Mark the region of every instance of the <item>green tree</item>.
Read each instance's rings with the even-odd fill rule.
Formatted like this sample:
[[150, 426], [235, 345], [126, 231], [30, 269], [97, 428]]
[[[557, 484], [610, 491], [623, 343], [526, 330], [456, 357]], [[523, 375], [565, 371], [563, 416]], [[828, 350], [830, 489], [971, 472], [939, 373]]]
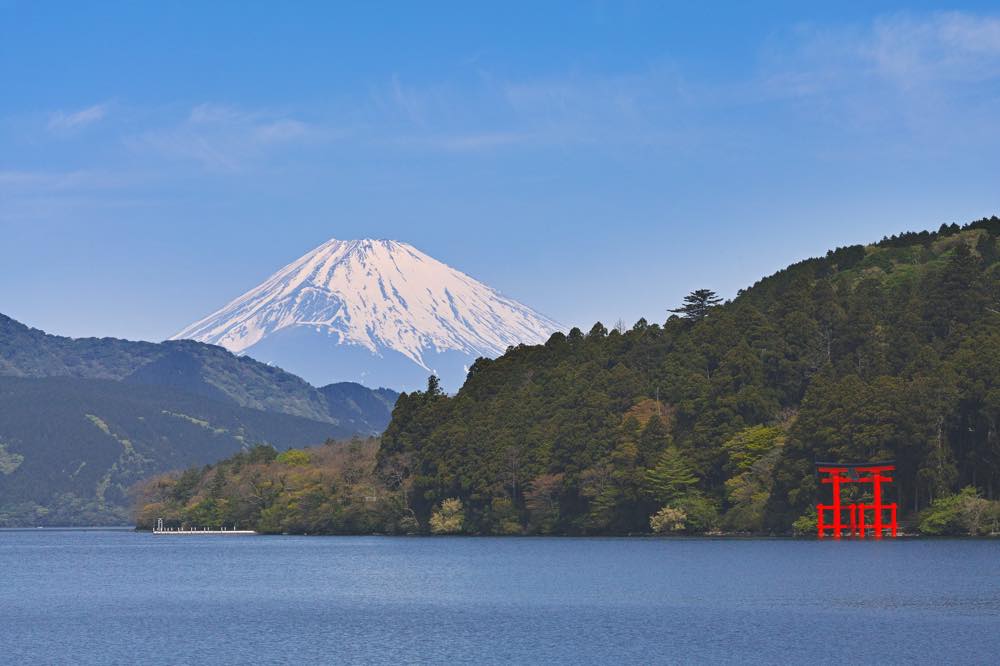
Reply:
[[992, 502], [981, 497], [975, 487], [967, 486], [958, 493], [936, 499], [921, 515], [918, 528], [921, 533], [929, 535], [959, 535], [978, 536], [997, 531], [997, 524], [1000, 517], [1000, 503]]
[[647, 471], [645, 475], [645, 491], [655, 501], [662, 505], [670, 502], [689, 493], [698, 481], [682, 453], [675, 447], [668, 447], [660, 456], [655, 466]]
[[[637, 442], [638, 453], [642, 461], [647, 464], [656, 459], [658, 455], [667, 449], [671, 442], [669, 431], [662, 417], [654, 414], [642, 429]], [[638, 425], [634, 418], [622, 425], [625, 430], [631, 429], [634, 433], [634, 427]]]
[[525, 495], [525, 503], [529, 513], [529, 530], [534, 533], [545, 534], [552, 533], [559, 519], [559, 499], [563, 490], [564, 474], [543, 474], [534, 478], [530, 483]]
[[786, 435], [784, 429], [778, 426], [771, 426], [757, 425], [740, 430], [724, 443], [731, 467], [736, 470], [743, 471], [750, 469], [755, 463], [774, 449], [783, 445]]
[[775, 467], [782, 453], [786, 437], [784, 428], [777, 426], [753, 426], [738, 432], [724, 443], [729, 459], [728, 467], [735, 472], [725, 483], [726, 498], [730, 505], [723, 523], [730, 529], [740, 531], [759, 532], [764, 530], [765, 513], [772, 494]]
[[450, 498], [442, 501], [441, 505], [432, 515], [430, 521], [431, 531], [436, 534], [454, 534], [459, 533], [463, 530], [463, 526], [465, 519], [463, 503], [459, 498]]
[[649, 521], [650, 529], [655, 533], [660, 534], [684, 531], [685, 530], [687, 517], [683, 510], [669, 506], [665, 506], [651, 516]]
[[276, 456], [276, 462], [290, 466], [307, 466], [310, 462], [310, 455], [304, 451], [297, 449], [290, 449]]
[[209, 491], [209, 497], [216, 500], [220, 499], [225, 495], [226, 477], [225, 467], [219, 466], [215, 471]]
[[927, 307], [926, 316], [935, 334], [941, 337], [946, 337], [956, 330], [956, 326], [968, 325], [983, 311], [988, 298], [983, 279], [981, 259], [975, 256], [965, 243], [959, 243], [956, 247], [953, 255], [940, 273], [929, 276]]
[[711, 309], [719, 305], [722, 301], [715, 292], [709, 289], [698, 289], [685, 296], [683, 300], [683, 304], [679, 307], [674, 309], [670, 309], [669, 312], [682, 315], [682, 317], [696, 321], [701, 320], [708, 316]]

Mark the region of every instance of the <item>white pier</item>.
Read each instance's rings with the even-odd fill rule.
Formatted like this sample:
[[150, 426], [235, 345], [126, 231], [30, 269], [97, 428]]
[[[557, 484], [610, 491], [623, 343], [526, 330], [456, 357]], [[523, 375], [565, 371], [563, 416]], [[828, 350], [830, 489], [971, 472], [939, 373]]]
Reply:
[[230, 529], [226, 527], [219, 529], [204, 528], [184, 529], [165, 528], [163, 524], [163, 519], [159, 518], [152, 533], [156, 535], [254, 535], [258, 532], [251, 530], [239, 530], [234, 526]]

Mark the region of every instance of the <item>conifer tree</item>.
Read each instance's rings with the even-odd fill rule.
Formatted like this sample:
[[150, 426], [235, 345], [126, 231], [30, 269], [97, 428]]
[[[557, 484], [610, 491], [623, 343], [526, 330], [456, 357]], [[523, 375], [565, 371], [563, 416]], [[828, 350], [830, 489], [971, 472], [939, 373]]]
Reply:
[[685, 318], [697, 321], [704, 319], [712, 308], [718, 306], [722, 301], [715, 292], [709, 289], [698, 289], [684, 297], [684, 303], [678, 308], [670, 309], [669, 312], [679, 314]]
[[666, 504], [687, 494], [697, 482], [697, 478], [679, 450], [671, 445], [662, 453], [655, 466], [646, 472], [646, 493], [660, 504]]

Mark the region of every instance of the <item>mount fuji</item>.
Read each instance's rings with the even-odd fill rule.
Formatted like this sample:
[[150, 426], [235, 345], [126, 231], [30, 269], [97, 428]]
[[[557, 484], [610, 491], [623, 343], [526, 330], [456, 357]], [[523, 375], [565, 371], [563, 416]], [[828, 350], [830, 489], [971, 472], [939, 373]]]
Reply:
[[437, 374], [448, 391], [460, 387], [472, 362], [479, 356], [494, 357], [503, 353], [509, 345], [542, 343], [561, 325], [403, 242], [367, 239], [347, 241], [332, 239], [294, 261], [251, 290], [170, 338], [189, 339], [219, 345], [237, 354], [245, 354], [288, 370], [319, 386], [332, 381], [356, 381], [371, 386], [386, 386], [406, 390], [422, 388], [430, 374]]

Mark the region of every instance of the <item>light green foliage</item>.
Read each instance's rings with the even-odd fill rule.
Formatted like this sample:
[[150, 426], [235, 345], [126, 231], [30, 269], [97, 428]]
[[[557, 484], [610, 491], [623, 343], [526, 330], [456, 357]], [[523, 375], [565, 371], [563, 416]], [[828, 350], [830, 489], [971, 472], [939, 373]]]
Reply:
[[181, 419], [217, 434], [225, 434], [229, 431], [224, 428], [213, 427], [209, 421], [184, 414], [172, 412], [167, 410], [162, 410], [162, 413], [176, 418]]
[[111, 432], [109, 426], [99, 417], [95, 415], [91, 414], [86, 414], [85, 418], [95, 425], [99, 429], [105, 434], [111, 436]]
[[440, 507], [431, 515], [430, 522], [431, 531], [436, 534], [454, 534], [459, 533], [463, 530], [464, 516], [464, 511], [462, 501], [457, 498], [450, 498], [442, 501]]
[[291, 466], [307, 466], [310, 462], [309, 454], [304, 451], [296, 449], [291, 449], [281, 453], [276, 457], [276, 461], [281, 464]]
[[817, 534], [818, 519], [815, 507], [813, 507], [794, 521], [793, 526], [794, 533], [799, 536], [812, 536]]
[[24, 459], [23, 455], [13, 452], [8, 451], [4, 442], [0, 441], [0, 474], [9, 475], [13, 473], [20, 466]]
[[388, 488], [375, 473], [375, 456], [379, 441], [367, 439], [346, 443], [329, 443], [304, 450], [292, 450], [279, 454], [269, 446], [258, 446], [209, 467], [189, 469], [182, 473], [164, 475], [147, 480], [137, 490], [137, 525], [148, 530], [161, 516], [169, 526], [215, 527], [235, 525], [267, 533], [347, 534], [370, 533], [417, 533], [421, 527], [398, 487]]
[[717, 503], [712, 497], [699, 493], [689, 493], [688, 495], [675, 499], [671, 504], [686, 514], [686, 531], [693, 533], [704, 533], [716, 530], [719, 525], [719, 513]]
[[685, 530], [687, 516], [683, 509], [675, 508], [668, 505], [663, 507], [650, 517], [650, 528], [654, 533], [661, 534], [679, 532]]
[[724, 447], [728, 455], [731, 467], [736, 473], [725, 481], [726, 498], [730, 506], [725, 517], [725, 525], [728, 529], [743, 532], [760, 532], [765, 530], [764, 522], [767, 504], [771, 497], [775, 468], [780, 458], [786, 437], [784, 427], [764, 425], [743, 429], [725, 442]]
[[[89, 421], [103, 433], [117, 442], [121, 445], [122, 451], [117, 459], [98, 480], [94, 490], [94, 494], [98, 506], [105, 508], [108, 500], [108, 490], [113, 487], [116, 495], [121, 496], [127, 494], [127, 486], [139, 480], [145, 472], [149, 459], [137, 452], [131, 440], [121, 436], [111, 429], [108, 423], [98, 416], [91, 414], [85, 414], [85, 418]], [[77, 469], [78, 473], [82, 466]]]
[[964, 488], [958, 493], [937, 499], [921, 514], [918, 529], [924, 534], [937, 536], [948, 535], [958, 535], [979, 536], [998, 532], [998, 521], [1000, 521], [1000, 503], [982, 498], [974, 487], [969, 486]]
[[786, 438], [785, 430], [778, 426], [757, 425], [742, 429], [727, 440], [723, 445], [728, 455], [731, 465], [737, 470], [742, 472], [751, 468], [755, 462], [776, 448], [783, 445]]
[[137, 453], [132, 443], [129, 439], [120, 436], [111, 430], [108, 424], [98, 416], [86, 413], [85, 417], [106, 435], [112, 438], [120, 444], [123, 448], [123, 452], [117, 464], [121, 467], [127, 465], [140, 465], [145, 461], [144, 457]]

